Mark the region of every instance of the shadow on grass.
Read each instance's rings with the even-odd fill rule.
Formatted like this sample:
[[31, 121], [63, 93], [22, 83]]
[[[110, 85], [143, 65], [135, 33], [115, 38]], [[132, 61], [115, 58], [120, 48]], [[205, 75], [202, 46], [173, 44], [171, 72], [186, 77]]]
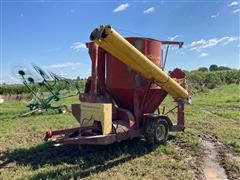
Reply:
[[[27, 149], [17, 149], [11, 152], [8, 152], [0, 156], [0, 168], [6, 168], [9, 164], [14, 163], [21, 166], [31, 166], [34, 171], [44, 166], [51, 168], [34, 175], [33, 175], [32, 179], [62, 177], [67, 178], [81, 178], [89, 176], [89, 175], [101, 172], [125, 162], [152, 152], [156, 147], [149, 147], [143, 139], [137, 138], [132, 140], [128, 140], [120, 143], [116, 143], [109, 145], [102, 146], [92, 145], [83, 145], [79, 151], [78, 146], [71, 145], [67, 145], [58, 147], [54, 147], [51, 143], [46, 143]], [[60, 165], [59, 167], [52, 169], [51, 166], [56, 166]], [[171, 136], [168, 138], [172, 140], [175, 138]]]

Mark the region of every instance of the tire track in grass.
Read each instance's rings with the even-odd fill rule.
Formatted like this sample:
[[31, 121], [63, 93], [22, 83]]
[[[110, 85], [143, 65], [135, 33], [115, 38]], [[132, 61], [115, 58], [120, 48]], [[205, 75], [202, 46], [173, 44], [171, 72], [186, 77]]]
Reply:
[[205, 177], [208, 180], [209, 178], [209, 180], [213, 179], [218, 180], [226, 180], [228, 179], [225, 171], [223, 167], [221, 167], [221, 166], [217, 159], [218, 153], [217, 149], [216, 148], [214, 143], [208, 140], [202, 140], [201, 142], [204, 152], [205, 155], [203, 159], [203, 166], [204, 164], [203, 170]]
[[229, 179], [231, 180], [240, 179], [240, 167], [239, 156], [233, 154], [229, 148], [225, 145], [220, 142], [215, 138], [207, 135], [202, 135], [200, 139], [201, 143], [201, 147], [204, 153], [203, 162], [203, 170], [205, 178], [210, 180], [214, 179], [221, 180]]

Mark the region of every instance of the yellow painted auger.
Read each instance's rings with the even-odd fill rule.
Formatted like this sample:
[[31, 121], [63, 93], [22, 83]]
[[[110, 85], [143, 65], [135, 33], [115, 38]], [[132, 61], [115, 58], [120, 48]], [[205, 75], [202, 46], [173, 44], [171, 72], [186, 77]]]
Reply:
[[109, 25], [103, 25], [99, 27], [101, 28], [97, 28], [91, 33], [90, 38], [93, 41], [108, 52], [139, 73], [145, 78], [154, 80], [157, 84], [171, 95], [175, 99], [188, 99], [190, 95], [187, 90], [186, 90], [173, 79], [152, 62], [137, 49], [132, 45], [123, 37]]

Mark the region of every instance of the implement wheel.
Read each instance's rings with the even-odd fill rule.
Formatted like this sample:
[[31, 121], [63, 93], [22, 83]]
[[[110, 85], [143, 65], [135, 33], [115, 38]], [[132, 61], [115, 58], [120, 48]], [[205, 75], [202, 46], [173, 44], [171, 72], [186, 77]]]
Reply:
[[153, 118], [148, 121], [145, 133], [145, 137], [147, 144], [154, 146], [153, 145], [165, 144], [167, 140], [168, 136], [169, 129], [167, 121], [161, 118]]
[[59, 108], [58, 111], [59, 114], [63, 114], [67, 112], [67, 107], [65, 106], [63, 106]]

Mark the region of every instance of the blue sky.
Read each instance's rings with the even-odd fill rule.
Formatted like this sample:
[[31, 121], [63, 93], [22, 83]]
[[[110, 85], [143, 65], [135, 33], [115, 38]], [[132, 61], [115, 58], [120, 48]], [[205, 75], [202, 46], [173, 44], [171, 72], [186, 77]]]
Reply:
[[44, 68], [45, 70], [54, 72], [68, 78], [87, 77], [90, 73], [91, 64], [87, 50], [83, 44], [89, 40], [90, 32], [101, 24], [110, 24], [124, 36], [142, 36], [149, 37], [161, 40], [175, 40], [184, 41], [184, 48], [180, 49], [174, 48], [170, 48], [167, 65], [167, 70], [179, 67], [183, 69], [190, 70], [203, 66], [208, 66], [212, 64], [224, 65], [236, 68], [240, 68], [239, 59], [239, 50], [240, 46], [239, 31], [240, 2], [232, 0], [190, 0], [146, 1], [77, 1], [73, 0], [67, 1], [28, 0], [23, 1], [11, 0], [1, 0], [1, 74], [0, 81], [10, 83], [17, 82], [13, 72], [16, 67], [21, 66], [31, 70], [31, 63]]

